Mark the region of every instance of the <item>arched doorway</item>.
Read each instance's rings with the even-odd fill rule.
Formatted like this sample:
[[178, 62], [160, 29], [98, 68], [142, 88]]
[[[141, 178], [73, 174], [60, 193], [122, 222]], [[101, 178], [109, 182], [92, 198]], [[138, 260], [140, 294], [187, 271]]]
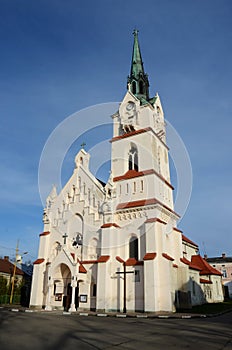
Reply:
[[53, 293], [52, 297], [53, 301], [52, 304], [53, 308], [59, 308], [57, 309], [63, 308], [64, 310], [68, 310], [70, 306], [71, 302], [72, 289], [71, 286], [71, 273], [70, 269], [66, 264], [62, 263], [56, 267], [53, 274]]

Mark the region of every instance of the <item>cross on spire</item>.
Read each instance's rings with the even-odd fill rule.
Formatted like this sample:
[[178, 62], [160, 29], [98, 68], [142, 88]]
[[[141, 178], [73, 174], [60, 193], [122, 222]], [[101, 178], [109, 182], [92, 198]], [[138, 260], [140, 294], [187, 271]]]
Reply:
[[136, 36], [138, 35], [139, 30], [135, 28], [133, 31], [133, 35]]
[[81, 146], [83, 149], [85, 145], [86, 147], [86, 143], [84, 142], [82, 142]]

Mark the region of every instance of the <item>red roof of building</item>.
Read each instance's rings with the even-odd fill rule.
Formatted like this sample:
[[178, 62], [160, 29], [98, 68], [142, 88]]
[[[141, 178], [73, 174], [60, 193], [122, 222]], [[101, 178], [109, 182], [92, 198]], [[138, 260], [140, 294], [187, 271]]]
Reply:
[[149, 128], [146, 128], [138, 130], [134, 130], [128, 133], [112, 138], [111, 142], [112, 142], [125, 138], [138, 134], [145, 133], [143, 132], [151, 131], [152, 129], [148, 127]]
[[154, 252], [152, 253], [151, 251], [150, 253], [146, 253], [143, 259], [144, 261], [149, 260], [154, 260], [155, 259], [157, 254]]
[[43, 258], [38, 258], [36, 261], [35, 260], [33, 264], [35, 265], [36, 264], [40, 264], [44, 262], [46, 260]]
[[108, 255], [103, 255], [99, 257], [98, 262], [99, 263], [107, 262], [110, 258], [110, 256]]
[[172, 261], [176, 260], [175, 259], [171, 257], [171, 256], [166, 253], [162, 253], [162, 256], [168, 260]]
[[153, 174], [156, 172], [152, 169], [148, 169], [150, 170], [140, 171], [132, 170], [128, 170], [125, 174], [114, 178], [113, 181], [116, 182], [121, 180], [125, 180], [146, 175]]
[[206, 260], [199, 255], [193, 255], [191, 259], [191, 263], [195, 266], [197, 266], [200, 270], [200, 275], [222, 275], [221, 272], [214, 268], [209, 264], [208, 264]]
[[174, 187], [161, 175], [153, 169], [147, 169], [149, 170], [139, 171], [133, 170], [129, 170], [124, 174], [120, 176], [114, 178], [113, 181], [115, 182], [123, 180], [126, 180], [142, 176], [153, 174], [157, 175], [160, 179], [164, 182], [173, 190], [174, 190]]
[[[0, 259], [0, 272], [3, 273], [11, 275], [13, 275], [14, 268], [14, 264], [10, 262], [8, 258], [6, 256], [4, 259]], [[15, 270], [16, 275], [24, 275], [23, 271], [17, 267], [16, 268], [16, 272]]]
[[198, 245], [192, 241], [184, 235], [182, 233], [182, 240], [192, 245], [193, 245], [198, 248]]
[[200, 279], [200, 283], [208, 284], [212, 284], [212, 281], [204, 279]]
[[152, 223], [157, 222], [165, 224], [167, 223], [162, 220], [156, 217], [154, 218], [149, 218], [144, 222], [147, 223]]
[[120, 228], [120, 226], [115, 223], [106, 223], [102, 225], [101, 228], [108, 228], [113, 227]]
[[48, 231], [40, 233], [39, 237], [40, 236], [45, 236], [50, 234], [50, 231]]

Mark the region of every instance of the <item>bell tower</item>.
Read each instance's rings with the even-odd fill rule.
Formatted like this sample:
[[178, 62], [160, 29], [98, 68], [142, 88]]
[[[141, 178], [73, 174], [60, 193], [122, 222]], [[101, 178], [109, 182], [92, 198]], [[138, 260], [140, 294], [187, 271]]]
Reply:
[[[112, 161], [111, 165], [112, 175], [116, 188], [117, 197], [120, 202], [128, 202], [129, 198], [131, 202], [141, 200], [145, 200], [154, 198], [163, 204], [173, 209], [173, 188], [170, 182], [170, 177], [168, 153], [168, 148], [166, 144], [166, 135], [164, 115], [160, 99], [157, 93], [153, 98], [149, 98], [149, 86], [148, 77], [144, 70], [141, 53], [138, 40], [138, 30], [133, 31], [134, 40], [130, 75], [128, 78], [128, 90], [123, 100], [120, 105], [117, 113], [113, 115], [114, 125], [114, 134], [111, 141], [112, 145]], [[140, 85], [144, 87], [141, 90]]]

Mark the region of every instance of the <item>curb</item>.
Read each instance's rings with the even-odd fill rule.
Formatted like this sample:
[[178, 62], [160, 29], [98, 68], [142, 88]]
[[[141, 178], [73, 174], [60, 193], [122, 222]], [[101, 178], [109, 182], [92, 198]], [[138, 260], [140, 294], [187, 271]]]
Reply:
[[79, 312], [78, 311], [74, 312], [55, 310], [50, 311], [19, 308], [12, 308], [8, 307], [0, 306], [0, 310], [6, 310], [10, 312], [14, 312], [37, 313], [44, 313], [52, 315], [75, 316], [86, 317], [90, 316], [105, 317], [128, 318], [147, 319], [183, 319], [202, 318], [206, 318], [217, 317], [222, 315], [226, 313], [232, 312], [232, 308], [218, 313], [212, 314], [175, 314], [176, 313], [170, 314], [149, 314], [143, 313], [139, 314], [133, 313], [135, 314], [127, 313], [129, 314], [121, 313], [111, 313]]

